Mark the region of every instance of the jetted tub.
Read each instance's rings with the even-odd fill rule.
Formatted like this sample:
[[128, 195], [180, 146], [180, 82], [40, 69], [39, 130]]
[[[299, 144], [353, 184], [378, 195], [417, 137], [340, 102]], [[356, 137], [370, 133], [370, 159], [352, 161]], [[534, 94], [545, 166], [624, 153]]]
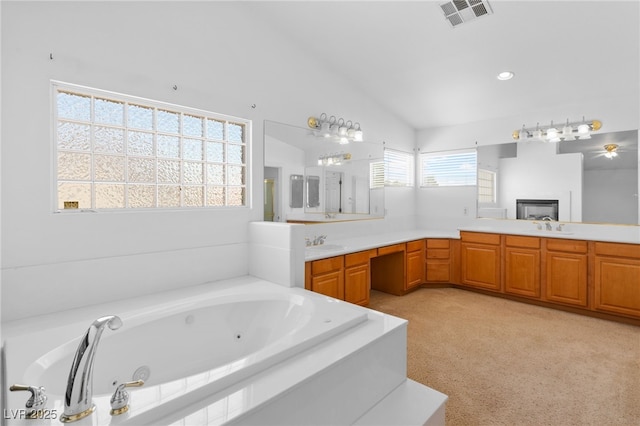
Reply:
[[[208, 285], [177, 299], [175, 292], [149, 300], [128, 301], [120, 305], [115, 303], [63, 315], [61, 319], [51, 316], [5, 325], [4, 357], [6, 372], [4, 390], [15, 383], [33, 386], [44, 386], [49, 400], [47, 408], [51, 424], [59, 425], [67, 379], [73, 358], [81, 337], [94, 319], [107, 315], [119, 315], [124, 325], [118, 330], [105, 329], [98, 346], [94, 364], [93, 395], [96, 411], [92, 416], [75, 424], [141, 424], [152, 418], [151, 411], [171, 411], [192, 403], [245, 379], [366, 321], [366, 309], [299, 289], [287, 288], [253, 278], [244, 279], [225, 281], [224, 285]], [[118, 384], [137, 379], [145, 380], [144, 387], [128, 389], [131, 399], [129, 413], [111, 417], [109, 400]], [[8, 392], [4, 419], [12, 425], [11, 414], [23, 408], [29, 394], [25, 392]]]

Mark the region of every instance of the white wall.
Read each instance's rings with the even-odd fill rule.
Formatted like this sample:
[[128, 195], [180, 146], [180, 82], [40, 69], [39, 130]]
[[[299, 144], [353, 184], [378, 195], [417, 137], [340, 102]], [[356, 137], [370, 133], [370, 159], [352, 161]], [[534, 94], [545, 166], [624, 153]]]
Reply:
[[[327, 69], [293, 40], [282, 38], [253, 12], [249, 2], [44, 2], [2, 2], [2, 317], [5, 321], [205, 282], [245, 274], [249, 272], [248, 222], [262, 219], [263, 123], [265, 119], [304, 126], [307, 117], [321, 112], [357, 118], [371, 141], [399, 139], [413, 145], [415, 131]], [[251, 207], [246, 209], [67, 214], [52, 214], [51, 105], [49, 83], [53, 79], [236, 116], [253, 120], [253, 143], [250, 155]], [[315, 82], [315, 90], [309, 91], [309, 81]]]
[[584, 188], [583, 199], [585, 210], [581, 221], [591, 223], [601, 223], [638, 224], [638, 199], [637, 186], [638, 169], [618, 169], [616, 170], [587, 170], [584, 174]]
[[558, 144], [530, 141], [518, 145], [518, 154], [516, 158], [504, 158], [499, 161], [501, 173], [498, 177], [498, 204], [507, 209], [507, 219], [516, 219], [516, 199], [546, 199], [559, 200], [558, 221], [582, 222], [583, 166], [583, 158], [581, 153], [557, 154]]
[[290, 205], [291, 198], [290, 189], [290, 175], [305, 175], [305, 152], [291, 145], [266, 135], [265, 142], [271, 148], [265, 151], [264, 160], [266, 166], [280, 168], [280, 179], [277, 186], [279, 204], [278, 208], [279, 218], [274, 221], [282, 221], [292, 214], [300, 214], [304, 213], [304, 208], [292, 208]]

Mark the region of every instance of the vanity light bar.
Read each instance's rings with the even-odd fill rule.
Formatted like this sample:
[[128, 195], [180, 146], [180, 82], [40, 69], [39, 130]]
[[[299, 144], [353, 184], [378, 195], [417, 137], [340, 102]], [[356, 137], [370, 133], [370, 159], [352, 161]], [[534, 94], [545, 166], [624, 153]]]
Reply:
[[308, 118], [307, 125], [314, 130], [315, 135], [319, 137], [330, 138], [336, 140], [341, 144], [346, 144], [352, 141], [359, 142], [363, 142], [363, 133], [358, 122], [354, 123], [350, 120], [346, 121], [342, 118], [337, 119], [333, 115], [328, 118], [326, 114], [322, 113], [319, 118], [314, 117], [312, 116]]
[[341, 165], [343, 161], [347, 161], [351, 159], [351, 153], [341, 153], [339, 154], [329, 154], [323, 155], [318, 158], [318, 166], [324, 166]]
[[512, 136], [514, 140], [536, 140], [546, 142], [557, 142], [565, 140], [586, 139], [591, 139], [591, 132], [599, 130], [602, 126], [601, 121], [597, 120], [585, 121], [583, 116], [583, 121], [570, 123], [568, 119], [562, 128], [556, 128], [551, 120], [551, 126], [545, 129], [539, 127], [539, 123], [533, 128], [527, 128], [523, 125], [522, 129], [513, 131]]

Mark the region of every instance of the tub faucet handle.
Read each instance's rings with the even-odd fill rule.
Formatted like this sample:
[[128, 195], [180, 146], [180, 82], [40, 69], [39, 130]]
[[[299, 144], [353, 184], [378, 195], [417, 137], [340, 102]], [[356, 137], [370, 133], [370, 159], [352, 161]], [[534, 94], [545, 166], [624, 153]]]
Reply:
[[125, 388], [130, 387], [139, 387], [144, 385], [144, 380], [135, 380], [137, 381], [126, 382], [119, 385], [116, 390], [112, 396], [110, 401], [111, 405], [111, 409], [110, 414], [114, 416], [122, 414], [128, 411], [129, 407], [128, 403], [129, 401], [129, 395]]
[[38, 412], [44, 409], [46, 405], [47, 397], [45, 393], [45, 387], [39, 387], [25, 385], [15, 384], [9, 387], [10, 391], [27, 391], [31, 392], [31, 396], [27, 401], [25, 405], [26, 411], [26, 416], [31, 419], [38, 418]]

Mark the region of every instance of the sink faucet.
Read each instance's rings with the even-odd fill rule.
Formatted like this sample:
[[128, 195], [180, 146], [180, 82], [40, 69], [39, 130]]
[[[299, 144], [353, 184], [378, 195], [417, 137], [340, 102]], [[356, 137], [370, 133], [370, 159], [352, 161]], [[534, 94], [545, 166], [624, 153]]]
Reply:
[[546, 221], [545, 223], [546, 229], [547, 231], [551, 231], [552, 230], [552, 226], [550, 222]]
[[325, 235], [321, 235], [314, 238], [313, 245], [319, 245], [323, 244], [327, 236]]
[[118, 330], [122, 325], [122, 320], [117, 316], [105, 316], [94, 321], [83, 336], [75, 354], [69, 375], [64, 400], [64, 413], [60, 418], [61, 422], [67, 423], [79, 420], [89, 415], [94, 411], [95, 407], [92, 400], [92, 378], [94, 358], [101, 335], [107, 325], [112, 330]]

